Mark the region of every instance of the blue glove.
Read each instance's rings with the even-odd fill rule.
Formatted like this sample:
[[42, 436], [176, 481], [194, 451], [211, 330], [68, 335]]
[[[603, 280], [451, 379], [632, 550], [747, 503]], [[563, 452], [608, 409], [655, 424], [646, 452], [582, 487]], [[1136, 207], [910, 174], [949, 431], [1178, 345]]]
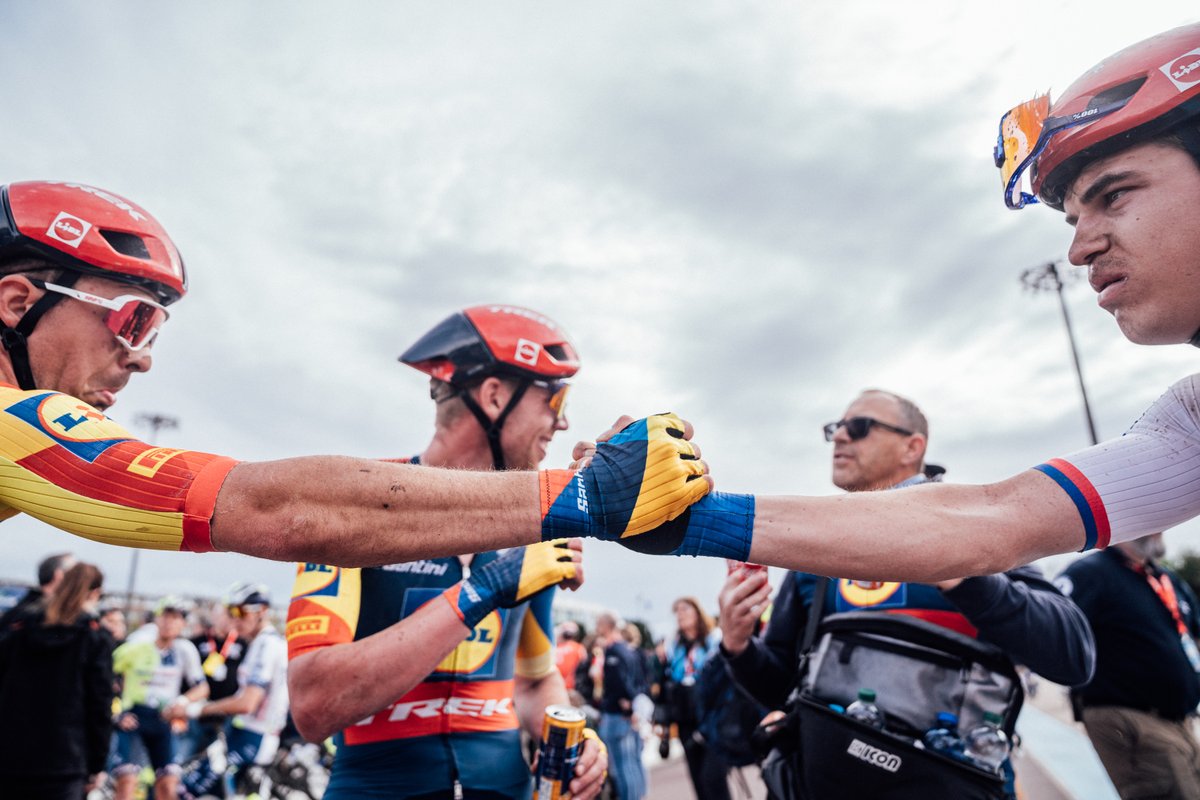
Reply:
[[471, 576], [442, 593], [465, 624], [471, 630], [496, 608], [511, 608], [527, 600], [542, 589], [576, 577], [577, 570], [565, 538], [512, 549], [497, 559], [472, 572]]
[[697, 458], [694, 446], [684, 438], [684, 422], [674, 414], [660, 414], [630, 424], [608, 441], [599, 443], [590, 464], [580, 471], [544, 470], [539, 475], [543, 521], [542, 536], [543, 540], [568, 536], [580, 536], [616, 540], [641, 534], [677, 517], [709, 491], [708, 481], [703, 480], [704, 466]]

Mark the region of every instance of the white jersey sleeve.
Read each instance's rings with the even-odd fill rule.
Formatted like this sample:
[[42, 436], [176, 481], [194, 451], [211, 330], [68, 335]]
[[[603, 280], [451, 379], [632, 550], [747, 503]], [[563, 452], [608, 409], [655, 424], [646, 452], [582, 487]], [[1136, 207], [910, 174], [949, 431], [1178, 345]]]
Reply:
[[1193, 375], [1176, 383], [1146, 411], [1123, 436], [1060, 459], [1053, 459], [1035, 468], [1052, 478], [1073, 499], [1086, 531], [1084, 550], [1127, 541], [1164, 530], [1200, 515], [1200, 375]]
[[265, 694], [263, 700], [252, 713], [239, 715], [234, 718], [234, 725], [265, 734], [278, 734], [285, 725], [288, 711], [287, 668], [287, 643], [274, 627], [266, 626], [250, 643], [238, 672], [239, 688], [254, 686], [261, 688]]

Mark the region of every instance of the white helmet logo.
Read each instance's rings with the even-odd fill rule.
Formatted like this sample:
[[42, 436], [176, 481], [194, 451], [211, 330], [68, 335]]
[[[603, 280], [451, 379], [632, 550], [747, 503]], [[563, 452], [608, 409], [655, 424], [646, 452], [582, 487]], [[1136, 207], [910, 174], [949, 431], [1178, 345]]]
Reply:
[[541, 345], [537, 343], [522, 338], [517, 340], [514, 356], [516, 361], [534, 366], [537, 364], [541, 349]]
[[1200, 48], [1197, 48], [1160, 67], [1160, 69], [1181, 92], [1194, 87], [1200, 80]]
[[46, 232], [47, 236], [70, 246], [77, 248], [87, 233], [92, 228], [92, 224], [65, 212], [60, 212]]

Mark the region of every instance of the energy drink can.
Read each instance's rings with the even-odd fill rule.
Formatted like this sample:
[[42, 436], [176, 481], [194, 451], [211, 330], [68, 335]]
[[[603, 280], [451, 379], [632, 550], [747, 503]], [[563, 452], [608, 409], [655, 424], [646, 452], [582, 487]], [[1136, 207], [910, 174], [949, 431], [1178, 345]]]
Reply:
[[569, 785], [582, 750], [584, 730], [586, 726], [585, 714], [569, 705], [551, 705], [546, 708], [541, 739], [534, 795], [534, 800], [563, 800], [570, 797]]

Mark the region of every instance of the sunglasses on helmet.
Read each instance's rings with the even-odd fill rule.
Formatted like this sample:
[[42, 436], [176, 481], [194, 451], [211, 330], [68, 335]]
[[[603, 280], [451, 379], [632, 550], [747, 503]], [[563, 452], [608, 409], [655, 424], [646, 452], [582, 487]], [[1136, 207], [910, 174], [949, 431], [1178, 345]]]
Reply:
[[903, 435], [913, 435], [912, 431], [888, 424], [870, 417], [859, 416], [828, 423], [823, 427], [824, 437], [827, 442], [832, 442], [838, 429], [844, 427], [850, 439], [856, 441], [867, 437], [874, 426]]
[[136, 295], [123, 295], [110, 299], [30, 277], [29, 281], [39, 288], [67, 296], [82, 302], [108, 309], [102, 321], [120, 343], [131, 352], [137, 352], [151, 343], [161, 326], [169, 317], [168, 311], [160, 304]]
[[1066, 129], [1092, 122], [1125, 106], [1132, 96], [1064, 116], [1049, 117], [1050, 105], [1049, 95], [1043, 94], [1017, 106], [1004, 114], [1000, 121], [998, 138], [994, 151], [995, 165], [1000, 169], [1006, 205], [1011, 209], [1018, 209], [1038, 201], [1035, 194], [1024, 191], [1024, 176], [1027, 169], [1032, 166], [1053, 136]]

